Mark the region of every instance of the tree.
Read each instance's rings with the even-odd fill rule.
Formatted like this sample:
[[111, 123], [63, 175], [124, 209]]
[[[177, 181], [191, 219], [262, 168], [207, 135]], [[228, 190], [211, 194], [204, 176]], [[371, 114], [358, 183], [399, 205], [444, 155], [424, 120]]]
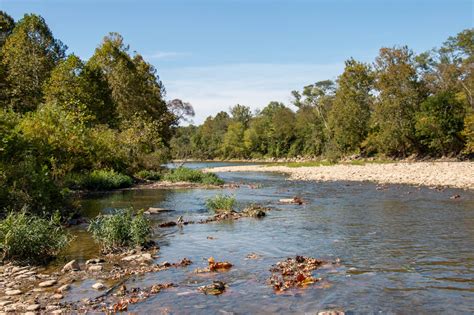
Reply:
[[203, 158], [210, 159], [215, 158], [221, 156], [221, 144], [223, 141], [224, 136], [227, 131], [228, 126], [231, 120], [229, 115], [225, 112], [221, 111], [222, 112], [217, 113], [215, 117], [209, 116], [205, 121], [199, 130], [199, 137], [198, 141], [201, 148], [201, 153]]
[[222, 144], [220, 150], [224, 158], [246, 158], [246, 150], [244, 142], [244, 137], [245, 127], [242, 122], [234, 121], [229, 124], [226, 132], [224, 136]]
[[368, 133], [369, 120], [374, 97], [370, 94], [373, 88], [374, 78], [369, 65], [355, 61], [354, 59], [349, 59], [345, 64], [345, 68], [344, 72], [338, 79], [338, 88], [336, 92], [334, 102], [329, 114], [329, 126], [331, 134], [331, 140], [339, 152], [344, 155], [357, 150], [362, 142], [366, 137]]
[[14, 19], [4, 11], [0, 10], [0, 50], [1, 50], [7, 38], [11, 33], [15, 25]]
[[465, 106], [461, 101], [456, 99], [455, 92], [450, 92], [444, 92], [428, 97], [421, 105], [421, 110], [417, 113], [416, 128], [417, 134], [422, 144], [428, 147], [431, 154], [438, 155], [456, 154], [460, 152], [465, 144], [461, 134], [463, 127], [465, 112]]
[[46, 103], [55, 104], [66, 108], [75, 104], [80, 104], [85, 107], [96, 118], [97, 122], [114, 125], [116, 114], [114, 106], [111, 97], [111, 92], [107, 83], [99, 71], [93, 69], [89, 69], [78, 57], [72, 54], [66, 59], [60, 62], [52, 72], [51, 76], [45, 84], [44, 93]]
[[238, 104], [230, 108], [230, 112], [231, 116], [234, 121], [239, 122], [245, 127], [243, 128], [248, 128], [252, 115], [250, 107], [243, 105]]
[[179, 124], [180, 121], [189, 122], [191, 121], [191, 118], [195, 116], [195, 112], [193, 107], [192, 106], [189, 102], [184, 102], [180, 99], [176, 99], [169, 101], [167, 104], [169, 111], [174, 115], [175, 119], [175, 125]]
[[418, 79], [413, 52], [406, 47], [398, 48], [382, 48], [379, 55], [376, 59], [375, 65], [376, 71], [376, 78], [375, 85], [378, 92], [373, 115], [373, 120], [371, 140], [374, 142], [378, 152], [393, 156], [405, 156], [418, 151], [418, 145], [415, 133], [415, 114], [418, 110], [420, 104], [426, 93], [422, 84]]
[[44, 82], [49, 78], [50, 73], [55, 66], [64, 56], [66, 47], [58, 40], [54, 38], [52, 33], [43, 18], [32, 13], [31, 15], [25, 15], [16, 25], [11, 34], [7, 39], [2, 49], [2, 63], [6, 70], [6, 91], [10, 106], [17, 111], [21, 112], [25, 112], [33, 110], [42, 102], [43, 97], [42, 90]]

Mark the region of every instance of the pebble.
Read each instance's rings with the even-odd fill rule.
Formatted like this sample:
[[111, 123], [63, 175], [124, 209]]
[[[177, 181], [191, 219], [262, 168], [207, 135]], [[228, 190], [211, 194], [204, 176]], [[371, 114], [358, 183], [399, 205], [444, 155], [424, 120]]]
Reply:
[[49, 280], [39, 283], [39, 287], [50, 287], [57, 283], [57, 281], [53, 279], [51, 280]]
[[102, 265], [91, 265], [93, 266], [89, 266], [88, 270], [92, 272], [95, 272], [102, 271], [103, 267]]
[[0, 301], [0, 307], [4, 307], [5, 306], [14, 303], [11, 301], [6, 300], [4, 301]]
[[18, 295], [22, 293], [20, 290], [9, 290], [5, 291], [5, 294], [8, 296], [13, 296]]
[[100, 282], [95, 283], [93, 286], [92, 284], [92, 288], [96, 289], [97, 290], [102, 290], [106, 288], [105, 285]]
[[97, 258], [93, 259], [90, 259], [86, 261], [86, 265], [94, 264], [98, 264], [106, 262], [105, 261], [105, 260], [101, 258]]
[[54, 299], [58, 300], [63, 299], [64, 296], [61, 294], [54, 294], [53, 296], [52, 294], [52, 299]]
[[56, 290], [59, 294], [60, 293], [70, 290], [71, 286], [68, 284], [66, 284], [60, 287]]
[[71, 271], [79, 271], [80, 269], [80, 267], [77, 261], [75, 260], [73, 260], [69, 262], [62, 268], [62, 271], [63, 273]]
[[28, 306], [27, 306], [26, 310], [29, 311], [35, 311], [39, 309], [40, 307], [40, 305], [38, 304], [33, 304]]

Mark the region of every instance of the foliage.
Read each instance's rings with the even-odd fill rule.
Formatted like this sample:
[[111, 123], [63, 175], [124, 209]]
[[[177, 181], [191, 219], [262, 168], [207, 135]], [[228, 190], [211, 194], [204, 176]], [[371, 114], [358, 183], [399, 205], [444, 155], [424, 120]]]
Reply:
[[108, 252], [122, 249], [134, 246], [140, 246], [145, 245], [150, 238], [152, 231], [150, 221], [140, 212], [134, 215], [132, 209], [120, 209], [109, 215], [100, 215], [91, 221], [88, 229], [92, 234], [93, 238], [101, 245], [103, 251]]
[[118, 173], [113, 170], [104, 169], [102, 170], [94, 170], [87, 174], [83, 175], [79, 175], [73, 176], [67, 181], [69, 186], [74, 189], [102, 190], [107, 190], [123, 188], [130, 187], [133, 183], [132, 178], [126, 175]]
[[200, 170], [196, 170], [184, 167], [179, 167], [174, 169], [170, 169], [165, 175], [164, 173], [163, 180], [173, 182], [187, 182], [200, 183], [208, 185], [222, 185], [224, 182], [218, 176], [213, 173], [204, 173]]
[[421, 143], [427, 146], [430, 151], [434, 154], [446, 155], [451, 153], [456, 154], [460, 152], [464, 145], [464, 140], [461, 135], [463, 128], [465, 109], [464, 104], [458, 100], [452, 92], [443, 92], [429, 97], [421, 104], [420, 110], [417, 114], [416, 131]]
[[58, 40], [54, 38], [51, 31], [42, 17], [32, 14], [30, 15], [26, 14], [22, 19], [17, 22], [12, 32], [8, 37], [2, 49], [2, 63], [6, 70], [6, 90], [9, 101], [9, 106], [21, 112], [25, 112], [33, 110], [41, 103], [43, 96], [42, 88], [44, 83], [57, 63], [64, 57], [65, 51], [65, 46]]
[[206, 201], [206, 205], [208, 208], [217, 212], [222, 211], [232, 211], [236, 201], [235, 197], [229, 195], [219, 194], [212, 198], [207, 199]]
[[160, 180], [162, 177], [163, 173], [162, 171], [150, 170], [141, 170], [135, 174], [135, 178], [136, 177], [143, 180]]
[[61, 250], [67, 246], [71, 238], [59, 224], [59, 216], [53, 216], [50, 220], [27, 214], [24, 210], [16, 213], [12, 212], [4, 219], [0, 223], [0, 249], [3, 260], [12, 261], [16, 263], [45, 263], [59, 254]]

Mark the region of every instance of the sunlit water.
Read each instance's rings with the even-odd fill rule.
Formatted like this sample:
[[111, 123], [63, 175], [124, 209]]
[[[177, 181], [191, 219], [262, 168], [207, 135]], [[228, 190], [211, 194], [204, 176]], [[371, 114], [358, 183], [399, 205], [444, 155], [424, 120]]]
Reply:
[[[142, 287], [170, 281], [178, 285], [129, 308], [130, 312], [151, 313], [207, 314], [231, 312], [240, 314], [259, 313], [313, 313], [323, 309], [342, 309], [349, 313], [431, 313], [474, 313], [474, 192], [450, 189], [441, 192], [433, 189], [390, 184], [386, 190], [377, 190], [375, 184], [342, 182], [323, 183], [286, 181], [284, 175], [269, 173], [224, 173], [219, 175], [228, 182], [258, 183], [262, 187], [254, 190], [246, 186], [234, 189], [224, 189], [224, 193], [235, 195], [241, 208], [250, 203], [259, 203], [274, 208], [264, 219], [247, 218], [232, 222], [189, 225], [182, 228], [156, 228], [155, 237], [161, 247], [158, 261], [176, 262], [187, 256], [194, 262], [191, 266], [137, 277], [127, 283], [127, 287]], [[90, 216], [119, 207], [147, 208], [151, 206], [167, 208], [175, 211], [155, 216], [156, 223], [175, 219], [182, 214], [186, 220], [198, 220], [209, 215], [204, 200], [222, 191], [210, 189], [181, 189], [177, 190], [133, 190], [89, 197], [82, 202], [85, 213]], [[316, 271], [313, 275], [323, 279], [317, 285], [276, 295], [267, 282], [270, 275], [269, 268], [278, 261], [299, 254], [332, 261], [340, 257], [341, 265]], [[75, 228], [78, 238], [68, 258], [86, 259], [97, 255], [98, 248], [81, 228]], [[207, 265], [206, 259], [210, 256], [233, 263], [235, 267], [228, 272], [209, 274], [194, 274], [193, 270]], [[229, 287], [222, 296], [207, 296], [197, 291], [198, 286], [209, 284], [213, 280], [225, 281]], [[278, 199], [299, 195], [309, 203], [303, 206], [279, 205]], [[82, 288], [91, 287], [89, 283], [77, 287], [71, 298], [81, 298]], [[262, 257], [257, 260], [245, 260], [248, 253], [257, 253]], [[453, 200], [448, 197], [459, 193], [462, 198]], [[208, 164], [194, 163], [192, 167], [204, 167]]]

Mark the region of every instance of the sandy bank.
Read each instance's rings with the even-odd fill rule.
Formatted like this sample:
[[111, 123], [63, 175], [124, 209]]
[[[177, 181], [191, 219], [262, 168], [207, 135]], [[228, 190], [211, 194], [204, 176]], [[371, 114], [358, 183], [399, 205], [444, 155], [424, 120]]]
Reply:
[[341, 164], [329, 166], [305, 167], [272, 166], [256, 165], [248, 165], [211, 168], [204, 170], [208, 172], [245, 172], [249, 171], [278, 172], [289, 174], [290, 180], [339, 181], [370, 181], [379, 183], [394, 184], [427, 185], [425, 186], [444, 186], [468, 189], [474, 189], [474, 162], [416, 162], [412, 163], [405, 162], [401, 163], [353, 165]]

